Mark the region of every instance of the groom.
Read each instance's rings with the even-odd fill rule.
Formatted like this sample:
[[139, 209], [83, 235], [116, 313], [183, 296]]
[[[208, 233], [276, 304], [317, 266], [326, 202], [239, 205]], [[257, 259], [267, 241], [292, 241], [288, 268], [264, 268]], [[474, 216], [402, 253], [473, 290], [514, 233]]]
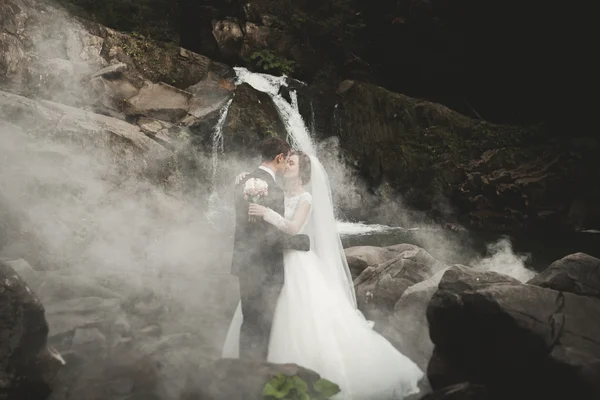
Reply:
[[284, 249], [308, 251], [311, 245], [307, 235], [286, 236], [261, 219], [250, 222], [248, 216], [248, 202], [244, 197], [244, 184], [251, 178], [260, 179], [268, 184], [268, 195], [262, 199], [261, 204], [284, 216], [284, 195], [282, 189], [276, 184], [276, 176], [284, 173], [291, 150], [287, 141], [274, 137], [265, 140], [261, 145], [262, 163], [254, 172], [244, 177], [235, 188], [236, 225], [232, 264], [232, 273], [239, 278], [243, 322], [240, 335], [240, 358], [266, 360], [271, 328], [276, 304], [284, 281], [283, 254]]

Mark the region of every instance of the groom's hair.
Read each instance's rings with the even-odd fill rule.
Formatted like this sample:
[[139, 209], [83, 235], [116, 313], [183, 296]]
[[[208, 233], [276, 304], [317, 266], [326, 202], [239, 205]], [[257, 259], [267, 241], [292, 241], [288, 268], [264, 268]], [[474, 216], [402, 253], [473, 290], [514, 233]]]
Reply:
[[285, 156], [289, 154], [291, 150], [290, 145], [284, 140], [278, 137], [271, 137], [264, 140], [261, 145], [261, 153], [262, 161], [271, 161], [275, 159], [279, 154], [283, 154]]

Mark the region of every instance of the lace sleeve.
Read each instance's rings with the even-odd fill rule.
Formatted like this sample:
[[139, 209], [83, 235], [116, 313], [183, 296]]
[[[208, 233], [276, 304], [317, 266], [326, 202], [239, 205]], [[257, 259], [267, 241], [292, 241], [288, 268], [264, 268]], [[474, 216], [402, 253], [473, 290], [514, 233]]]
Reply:
[[310, 214], [312, 203], [312, 196], [308, 193], [304, 193], [300, 199], [292, 220], [287, 219], [269, 208], [268, 212], [263, 217], [264, 220], [270, 224], [276, 227], [280, 230], [290, 235], [294, 235], [298, 234], [304, 225]]
[[305, 192], [300, 195], [300, 203], [305, 202], [312, 206], [313, 201], [312, 196], [309, 192]]

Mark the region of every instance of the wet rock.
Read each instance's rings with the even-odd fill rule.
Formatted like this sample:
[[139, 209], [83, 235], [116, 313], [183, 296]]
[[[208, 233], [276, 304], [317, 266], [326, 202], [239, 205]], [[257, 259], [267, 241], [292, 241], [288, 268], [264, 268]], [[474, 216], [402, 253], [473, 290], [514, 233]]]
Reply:
[[527, 282], [529, 284], [564, 292], [574, 293], [579, 295], [600, 297], [600, 259], [583, 253], [574, 253], [556, 261], [543, 271], [532, 279]]
[[74, 331], [78, 328], [112, 325], [121, 313], [121, 300], [117, 299], [105, 299], [97, 297], [86, 297], [53, 302], [47, 305], [46, 311], [49, 322], [51, 335], [59, 335], [63, 333]]
[[487, 271], [483, 272], [454, 266], [446, 271], [427, 309], [430, 333], [435, 349], [428, 368], [428, 377], [434, 389], [466, 381], [485, 385], [496, 396], [508, 396], [520, 399], [536, 398], [561, 399], [571, 396], [579, 398], [597, 398], [600, 394], [597, 384], [600, 372], [600, 307], [600, 299], [523, 284], [510, 277]]
[[357, 246], [353, 247], [347, 248], [343, 251], [345, 251], [346, 258], [353, 278], [358, 277], [368, 266], [380, 264], [398, 255], [398, 252], [387, 248], [374, 246]]
[[249, 150], [254, 148], [265, 138], [272, 136], [276, 136], [285, 137], [286, 133], [285, 129], [271, 98], [267, 94], [259, 92], [247, 84], [241, 84], [236, 90], [236, 94], [231, 104], [223, 127], [224, 141], [224, 145], [230, 152], [243, 156], [249, 154]]
[[380, 329], [381, 333], [400, 351], [417, 364], [422, 370], [426, 370], [433, 351], [434, 345], [429, 336], [429, 324], [426, 317], [426, 311], [431, 298], [437, 290], [440, 281], [446, 269], [446, 267], [426, 280], [417, 283], [406, 289], [395, 305], [393, 311], [388, 320]]
[[405, 250], [399, 252], [397, 256], [380, 264], [367, 267], [354, 282], [358, 305], [367, 317], [376, 321], [392, 313], [394, 306], [406, 289], [415, 284], [431, 277], [434, 273], [443, 268], [443, 264], [430, 255], [427, 251], [416, 246], [404, 245]]
[[121, 165], [126, 165], [130, 168], [140, 167], [145, 161], [151, 164], [169, 159], [171, 155], [169, 151], [148, 137], [137, 127], [119, 119], [93, 113], [56, 103], [44, 101], [38, 101], [13, 94], [0, 91], [0, 117], [11, 121], [25, 131], [42, 138], [51, 138], [55, 140], [76, 144], [84, 147], [89, 145], [112, 154], [118, 154]]
[[0, 260], [0, 338], [0, 390], [7, 395], [9, 399], [21, 400], [43, 398], [49, 394], [56, 374], [65, 363], [58, 352], [47, 345], [48, 325], [45, 318], [44, 306], [26, 284], [10, 266]]
[[176, 122], [187, 115], [190, 107], [191, 93], [184, 91], [163, 83], [154, 84], [150, 82], [146, 82], [136, 95], [127, 100], [125, 110], [126, 115], [133, 116], [141, 116], [155, 118], [170, 122]]

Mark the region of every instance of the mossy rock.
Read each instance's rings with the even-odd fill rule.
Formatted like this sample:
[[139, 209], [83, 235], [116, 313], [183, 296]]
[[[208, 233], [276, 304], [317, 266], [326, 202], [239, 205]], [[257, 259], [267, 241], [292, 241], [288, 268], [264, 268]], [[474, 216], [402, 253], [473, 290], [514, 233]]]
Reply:
[[224, 147], [230, 152], [248, 155], [252, 155], [253, 151], [261, 141], [270, 136], [277, 136], [285, 139], [287, 134], [283, 123], [271, 98], [266, 94], [258, 91], [247, 84], [243, 84], [237, 87], [233, 101], [230, 106], [223, 130], [224, 140]]
[[[400, 192], [408, 193], [411, 203], [426, 207], [433, 198], [439, 195], [449, 196], [458, 183], [462, 182], [461, 166], [478, 157], [486, 150], [518, 145], [524, 141], [542, 134], [537, 129], [495, 125], [466, 117], [441, 105], [413, 98], [362, 82], [354, 82], [340, 94], [339, 108], [341, 128], [339, 133], [342, 145], [351, 157], [359, 162], [359, 167], [371, 185], [376, 187], [385, 182]], [[518, 153], [506, 151], [505, 156], [518, 160]]]
[[181, 48], [172, 43], [155, 41], [138, 34], [124, 34], [102, 26], [87, 22], [88, 29], [99, 36], [104, 38], [104, 45], [101, 55], [106, 59], [117, 60], [126, 64], [145, 78], [153, 82], [164, 82], [180, 89], [184, 89], [200, 81], [206, 77], [212, 66], [212, 61], [206, 57]]

